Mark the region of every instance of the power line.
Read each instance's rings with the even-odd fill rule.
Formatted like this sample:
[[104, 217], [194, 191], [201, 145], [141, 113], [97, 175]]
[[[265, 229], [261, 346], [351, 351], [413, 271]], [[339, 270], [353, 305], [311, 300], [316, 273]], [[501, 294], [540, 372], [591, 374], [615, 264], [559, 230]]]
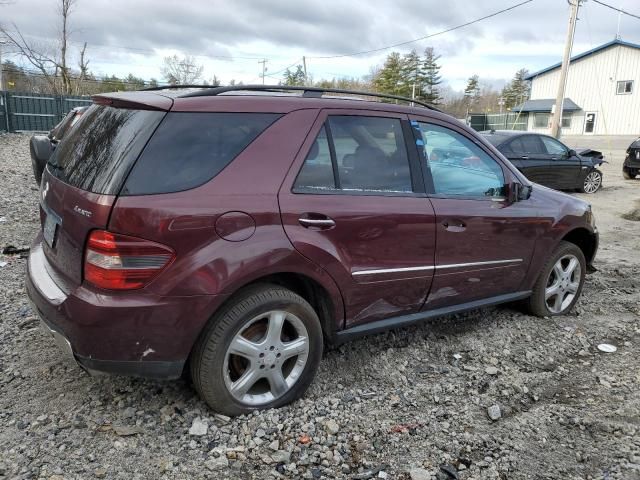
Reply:
[[613, 6], [603, 2], [599, 0], [593, 0], [593, 2], [608, 8], [629, 16], [640, 20], [640, 15], [633, 14], [622, 9]]
[[296, 59], [296, 61], [290, 65], [282, 69], [275, 72], [270, 72], [270, 76], [273, 76], [284, 72], [290, 68], [297, 65], [301, 64], [302, 57], [298, 59]]
[[312, 57], [308, 56], [307, 58], [320, 59], [327, 59], [347, 57], [361, 55], [378, 52], [413, 43], [440, 35], [468, 26], [517, 8], [533, 1], [534, 0], [526, 0], [517, 4], [471, 21], [428, 35], [414, 39], [375, 49], [351, 53], [326, 56], [316, 56]]

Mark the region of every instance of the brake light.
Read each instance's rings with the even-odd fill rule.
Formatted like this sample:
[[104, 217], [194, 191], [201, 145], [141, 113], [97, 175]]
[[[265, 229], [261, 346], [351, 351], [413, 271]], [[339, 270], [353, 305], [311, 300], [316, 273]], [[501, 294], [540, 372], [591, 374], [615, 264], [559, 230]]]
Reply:
[[84, 271], [84, 277], [86, 281], [100, 288], [112, 290], [121, 290], [138, 289], [144, 287], [173, 261], [175, 254], [173, 250], [163, 245], [139, 238], [94, 229], [90, 234], [86, 245]]

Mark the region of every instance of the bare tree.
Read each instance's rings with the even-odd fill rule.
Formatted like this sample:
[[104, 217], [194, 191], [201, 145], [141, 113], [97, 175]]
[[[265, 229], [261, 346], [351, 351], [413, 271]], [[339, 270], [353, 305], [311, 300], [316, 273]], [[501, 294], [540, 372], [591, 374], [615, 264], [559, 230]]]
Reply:
[[[66, 94], [72, 93], [72, 72], [68, 65], [69, 21], [69, 17], [77, 0], [59, 0], [59, 13], [62, 21], [59, 39], [57, 47], [50, 43], [27, 41], [15, 24], [12, 30], [0, 24], [0, 33], [4, 35], [6, 41], [14, 51], [31, 65], [45, 81], [51, 92], [57, 94], [61, 93]], [[89, 62], [85, 60], [86, 48], [86, 42], [81, 53], [81, 63], [86, 66]], [[63, 85], [59, 85], [58, 78], [59, 76]]]
[[172, 85], [183, 84], [192, 84], [201, 78], [204, 68], [202, 65], [197, 64], [194, 56], [187, 55], [180, 59], [177, 55], [175, 55], [164, 58], [164, 64], [161, 68], [161, 72], [166, 81]]
[[80, 54], [80, 59], [78, 65], [80, 69], [80, 74], [76, 86], [76, 90], [77, 94], [81, 94], [85, 92], [81, 90], [83, 89], [84, 83], [88, 75], [88, 66], [89, 60], [85, 59], [85, 55], [87, 44], [88, 43], [84, 42], [83, 47]]
[[71, 82], [69, 69], [67, 65], [68, 27], [69, 20], [69, 16], [76, 0], [61, 0], [59, 6], [59, 11], [62, 21], [60, 36], [60, 52], [59, 67], [62, 78], [63, 86], [63, 92], [67, 94], [71, 92]]

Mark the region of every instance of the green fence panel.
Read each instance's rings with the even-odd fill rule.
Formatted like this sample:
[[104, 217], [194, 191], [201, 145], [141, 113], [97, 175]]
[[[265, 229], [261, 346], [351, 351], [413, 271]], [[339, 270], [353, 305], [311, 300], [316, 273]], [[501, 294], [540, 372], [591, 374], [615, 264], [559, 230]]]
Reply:
[[510, 113], [498, 114], [472, 114], [470, 120], [470, 126], [477, 131], [490, 130], [517, 130], [526, 131], [528, 123], [528, 114], [524, 113], [508, 112]]
[[21, 132], [45, 132], [52, 128], [72, 109], [79, 106], [89, 106], [92, 102], [90, 97], [53, 95], [32, 93], [25, 93], [5, 91], [0, 93], [0, 131]]
[[5, 92], [0, 91], [0, 131], [8, 132], [7, 116], [6, 97]]

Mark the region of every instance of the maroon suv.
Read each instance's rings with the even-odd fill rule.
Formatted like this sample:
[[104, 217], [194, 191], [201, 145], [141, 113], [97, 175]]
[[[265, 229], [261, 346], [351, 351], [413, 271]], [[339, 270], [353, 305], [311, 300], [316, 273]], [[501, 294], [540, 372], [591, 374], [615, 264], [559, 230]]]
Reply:
[[27, 291], [49, 331], [84, 370], [175, 379], [188, 370], [198, 391], [211, 407], [228, 415], [281, 406], [299, 397], [312, 381], [325, 344], [336, 344], [361, 335], [415, 323], [428, 318], [521, 299], [536, 316], [564, 315], [576, 303], [597, 249], [598, 236], [589, 204], [567, 195], [529, 182], [488, 142], [455, 119], [425, 106], [412, 107], [348, 97], [325, 97], [319, 89], [245, 86], [191, 90], [178, 95], [164, 91], [101, 94], [55, 151], [42, 178], [40, 194], [41, 233], [35, 239], [28, 262]]

